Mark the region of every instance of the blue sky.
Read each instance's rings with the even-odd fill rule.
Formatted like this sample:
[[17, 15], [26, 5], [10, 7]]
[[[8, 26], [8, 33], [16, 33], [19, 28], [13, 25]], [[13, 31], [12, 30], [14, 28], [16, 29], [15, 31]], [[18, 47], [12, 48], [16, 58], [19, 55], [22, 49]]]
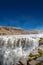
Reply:
[[1, 0], [0, 3], [0, 26], [13, 26], [22, 28], [28, 30], [36, 29], [43, 30], [43, 0]]

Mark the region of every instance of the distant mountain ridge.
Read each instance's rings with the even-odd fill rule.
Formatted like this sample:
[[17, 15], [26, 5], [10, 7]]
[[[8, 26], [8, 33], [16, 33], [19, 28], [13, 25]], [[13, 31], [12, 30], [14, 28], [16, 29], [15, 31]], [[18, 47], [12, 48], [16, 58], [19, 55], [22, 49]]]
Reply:
[[43, 32], [43, 31], [37, 30], [25, 30], [21, 28], [15, 27], [2, 26], [0, 26], [0, 35], [18, 35], [22, 34], [20, 35], [25, 34], [37, 34]]

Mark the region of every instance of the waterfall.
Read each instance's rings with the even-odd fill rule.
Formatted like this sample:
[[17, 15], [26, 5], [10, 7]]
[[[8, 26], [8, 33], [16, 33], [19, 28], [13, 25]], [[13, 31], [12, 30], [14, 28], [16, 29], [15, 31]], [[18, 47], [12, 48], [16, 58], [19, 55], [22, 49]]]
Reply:
[[24, 35], [23, 37], [22, 35], [20, 36], [21, 35], [15, 36], [11, 35], [13, 36], [0, 36], [0, 65], [12, 65], [17, 63], [15, 62], [17, 62], [22, 58], [27, 58], [28, 56], [33, 50], [34, 49], [37, 47], [38, 47], [38, 40], [28, 36], [28, 37]]

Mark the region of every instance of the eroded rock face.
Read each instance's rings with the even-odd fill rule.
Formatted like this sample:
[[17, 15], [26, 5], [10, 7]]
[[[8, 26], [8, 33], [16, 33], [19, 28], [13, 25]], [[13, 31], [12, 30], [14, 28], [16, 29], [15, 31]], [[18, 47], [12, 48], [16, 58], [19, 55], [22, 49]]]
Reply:
[[37, 39], [31, 38], [33, 37], [26, 36], [22, 35], [24, 36], [19, 35], [21, 36], [17, 35], [19, 36], [0, 36], [0, 65], [2, 63], [4, 65], [13, 65], [14, 64], [15, 65], [20, 59], [23, 63], [22, 59], [24, 59], [26, 61], [28, 57], [28, 56], [33, 50], [34, 49], [39, 45], [37, 45], [38, 43]]

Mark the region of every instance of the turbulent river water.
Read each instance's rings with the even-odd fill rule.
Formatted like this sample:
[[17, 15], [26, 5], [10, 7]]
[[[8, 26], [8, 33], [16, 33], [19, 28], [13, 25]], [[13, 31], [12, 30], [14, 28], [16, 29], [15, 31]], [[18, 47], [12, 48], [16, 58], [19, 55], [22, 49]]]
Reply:
[[21, 59], [25, 58], [26, 59], [31, 52], [36, 48], [37, 48], [39, 43], [38, 42], [38, 38], [42, 36], [41, 35], [43, 36], [42, 34], [32, 34], [34, 35], [31, 34], [29, 35], [12, 35], [0, 36], [0, 65], [11, 65], [15, 64]]

